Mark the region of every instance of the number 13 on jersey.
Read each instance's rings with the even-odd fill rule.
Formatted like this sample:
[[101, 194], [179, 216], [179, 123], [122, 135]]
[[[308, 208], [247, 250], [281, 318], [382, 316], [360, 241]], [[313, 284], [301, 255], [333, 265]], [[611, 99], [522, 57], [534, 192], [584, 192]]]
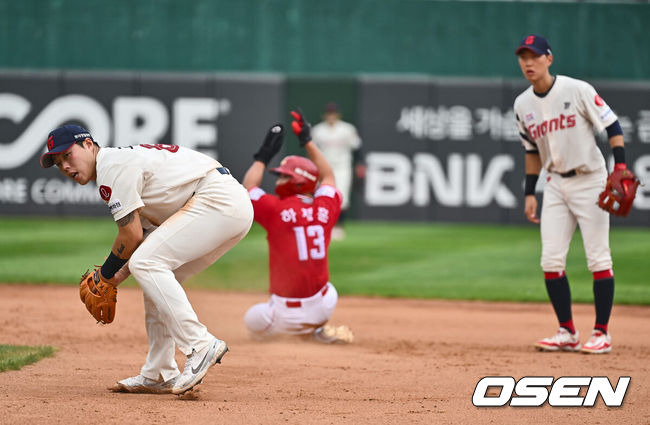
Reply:
[[[324, 228], [320, 225], [312, 225], [308, 226], [299, 226], [293, 227], [294, 233], [296, 238], [298, 257], [300, 261], [306, 261], [310, 259], [319, 260], [324, 258], [326, 254]], [[308, 248], [308, 241], [310, 241], [313, 248]]]

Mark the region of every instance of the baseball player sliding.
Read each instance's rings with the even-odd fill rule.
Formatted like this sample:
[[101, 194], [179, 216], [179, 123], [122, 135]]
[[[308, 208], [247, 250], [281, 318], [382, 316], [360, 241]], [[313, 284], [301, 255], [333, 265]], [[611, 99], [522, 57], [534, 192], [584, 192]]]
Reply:
[[[84, 276], [80, 286], [80, 297], [96, 320], [108, 324], [114, 319], [118, 285], [131, 273], [144, 291], [145, 325], [149, 342], [149, 351], [139, 375], [119, 381], [111, 390], [135, 393], [167, 393], [182, 394], [201, 382], [210, 367], [219, 362], [228, 350], [226, 343], [212, 335], [198, 319], [180, 283], [212, 264], [246, 235], [252, 225], [253, 213], [248, 193], [219, 162], [205, 155], [183, 147], [160, 144], [101, 149], [86, 129], [75, 125], [66, 125], [51, 131], [47, 143], [48, 151], [39, 158], [44, 169], [55, 165], [63, 174], [81, 185], [96, 180], [101, 198], [107, 203], [119, 230], [107, 258], [102, 266]], [[187, 356], [182, 374], [174, 359], [176, 347]]]
[[[614, 295], [614, 277], [609, 245], [609, 215], [597, 206], [599, 195], [604, 191], [608, 177], [604, 158], [597, 146], [593, 129], [600, 131], [606, 130], [615, 161], [615, 170], [626, 170], [623, 134], [615, 113], [588, 83], [561, 75], [552, 76], [548, 70], [554, 60], [549, 44], [544, 37], [535, 34], [524, 37], [516, 51], [521, 71], [532, 85], [515, 99], [514, 108], [521, 140], [525, 149], [525, 202], [524, 213], [529, 221], [541, 224], [542, 255], [541, 262], [548, 294], [559, 322], [559, 330], [554, 336], [540, 340], [534, 346], [543, 351], [581, 351], [585, 353], [607, 353], [611, 351], [611, 338], [608, 328]], [[570, 286], [565, 271], [566, 256], [576, 225], [580, 227], [589, 270], [593, 273], [593, 287], [596, 315], [594, 328], [589, 339], [582, 346], [572, 318]], [[541, 217], [537, 216], [538, 203], [535, 194], [535, 188], [542, 166], [547, 172]]]
[[312, 140], [310, 126], [301, 112], [292, 112], [293, 117], [292, 128], [311, 160], [298, 156], [289, 156], [283, 159], [279, 167], [269, 170], [278, 176], [275, 188], [276, 196], [266, 193], [260, 187], [267, 164], [283, 145], [284, 128], [279, 123], [270, 128], [260, 149], [254, 155], [255, 160], [246, 173], [243, 182], [244, 187], [249, 190], [254, 210], [255, 219], [268, 233], [271, 299], [267, 302], [252, 306], [245, 315], [245, 324], [254, 339], [264, 339], [283, 334], [308, 336], [325, 343], [352, 342], [353, 336], [348, 326], [335, 326], [326, 325], [334, 310], [338, 299], [337, 289], [329, 282], [328, 251], [332, 231], [341, 210], [342, 196], [336, 186], [332, 168]]

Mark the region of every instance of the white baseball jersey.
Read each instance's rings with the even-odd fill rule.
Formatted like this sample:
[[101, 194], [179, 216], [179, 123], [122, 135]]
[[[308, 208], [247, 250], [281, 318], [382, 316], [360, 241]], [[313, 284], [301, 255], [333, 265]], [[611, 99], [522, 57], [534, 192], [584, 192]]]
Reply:
[[531, 86], [516, 98], [514, 107], [521, 140], [526, 150], [532, 152], [538, 151], [543, 168], [549, 172], [564, 173], [574, 170], [581, 174], [595, 171], [605, 167], [605, 161], [596, 143], [594, 131], [600, 132], [617, 120], [617, 116], [598, 94], [591, 85], [583, 81], [564, 76], [558, 75], [549, 91], [543, 96], [536, 95]]
[[352, 161], [352, 151], [361, 147], [361, 141], [356, 129], [352, 124], [340, 120], [331, 125], [326, 122], [322, 122], [314, 126], [312, 130], [312, 138], [327, 159], [331, 166], [334, 167], [340, 164], [350, 165]]
[[108, 204], [110, 211], [116, 221], [139, 208], [141, 217], [158, 226], [184, 205], [191, 196], [199, 180], [209, 172], [221, 166], [219, 162], [204, 154], [183, 147], [168, 145], [144, 145], [115, 148], [101, 148], [97, 156], [97, 183], [102, 197]]
[[353, 175], [352, 174], [352, 152], [361, 147], [361, 140], [356, 129], [352, 124], [340, 120], [331, 125], [326, 122], [322, 122], [314, 126], [312, 130], [312, 139], [321, 151], [331, 166], [335, 175], [336, 185], [343, 195], [343, 201], [342, 210], [348, 209], [349, 204], [350, 192]]

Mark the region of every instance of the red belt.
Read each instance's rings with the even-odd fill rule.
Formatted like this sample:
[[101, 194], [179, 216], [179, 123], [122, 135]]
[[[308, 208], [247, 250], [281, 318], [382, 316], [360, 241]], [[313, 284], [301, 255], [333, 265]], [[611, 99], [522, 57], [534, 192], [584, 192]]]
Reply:
[[[302, 306], [302, 302], [300, 300], [294, 301], [288, 301], [288, 299], [285, 303], [288, 308], [298, 308]], [[319, 293], [323, 296], [327, 293], [328, 289], [328, 285], [326, 285]]]

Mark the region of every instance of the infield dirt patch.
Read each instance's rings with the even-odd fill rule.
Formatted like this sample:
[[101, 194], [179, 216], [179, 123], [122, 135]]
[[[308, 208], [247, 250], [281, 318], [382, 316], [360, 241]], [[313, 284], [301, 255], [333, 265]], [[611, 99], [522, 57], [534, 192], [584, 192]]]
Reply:
[[[550, 304], [521, 304], [341, 297], [331, 323], [350, 325], [356, 334], [355, 344], [328, 346], [290, 339], [261, 344], [248, 339], [242, 318], [249, 305], [266, 300], [266, 294], [237, 293], [191, 290], [187, 292], [201, 321], [218, 337], [226, 340], [230, 348], [221, 365], [212, 368], [201, 385], [185, 396], [111, 393], [106, 389], [119, 379], [138, 374], [147, 351], [141, 290], [134, 288], [120, 289], [115, 323], [97, 326], [80, 302], [76, 287], [0, 285], [0, 344], [53, 345], [59, 349], [56, 355], [17, 371], [0, 373], [0, 423], [5, 424], [205, 424], [393, 424], [420, 423], [424, 424], [527, 423], [649, 424], [650, 416], [650, 307], [614, 306], [610, 328], [613, 338], [612, 354], [586, 356], [578, 353], [540, 353], [533, 350], [532, 342], [555, 331], [556, 325]], [[488, 376], [608, 376], [614, 386], [620, 376], [632, 376], [623, 407], [609, 409], [599, 398], [594, 408], [551, 408], [547, 404], [540, 408], [475, 408], [472, 403], [473, 390], [481, 377]], [[595, 315], [591, 305], [575, 305], [573, 318], [586, 341]], [[177, 360], [182, 367], [184, 360], [179, 353]]]

